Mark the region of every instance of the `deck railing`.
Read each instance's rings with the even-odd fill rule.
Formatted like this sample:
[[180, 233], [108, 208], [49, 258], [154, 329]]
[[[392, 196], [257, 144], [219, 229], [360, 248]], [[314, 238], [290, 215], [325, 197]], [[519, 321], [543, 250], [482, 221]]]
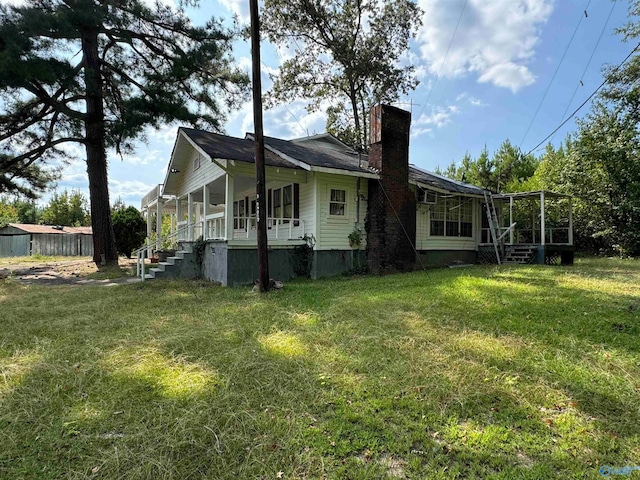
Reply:
[[[193, 233], [188, 227], [186, 229], [187, 221], [178, 222], [178, 228], [182, 232], [178, 240], [191, 241], [201, 236], [206, 240], [216, 239], [225, 240], [246, 240], [255, 241], [257, 233], [257, 220], [255, 216], [234, 216], [233, 221], [233, 229], [231, 233], [231, 238], [227, 235], [226, 228], [226, 217], [222, 212], [208, 215], [202, 225], [193, 225]], [[296, 218], [281, 218], [269, 217], [267, 220], [267, 234], [268, 240], [296, 240], [304, 236], [306, 232], [304, 220]]]
[[[514, 244], [518, 245], [525, 244], [538, 245], [542, 244], [541, 239], [540, 229], [516, 229], [514, 231]], [[569, 238], [569, 227], [551, 227], [545, 229], [545, 244], [551, 244], [570, 245]], [[482, 228], [480, 242], [482, 244], [491, 244], [490, 228]], [[505, 243], [509, 244], [509, 237], [507, 236], [504, 238], [506, 239]]]

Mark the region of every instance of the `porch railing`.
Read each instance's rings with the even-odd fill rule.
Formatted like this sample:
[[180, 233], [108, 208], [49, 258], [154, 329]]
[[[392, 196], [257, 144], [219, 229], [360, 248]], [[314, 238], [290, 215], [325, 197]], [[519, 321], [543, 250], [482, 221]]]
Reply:
[[185, 231], [190, 231], [199, 227], [200, 231], [202, 231], [202, 222], [192, 223], [194, 224], [188, 224], [185, 222], [179, 222], [185, 224], [181, 226], [179, 225], [176, 231], [161, 238], [159, 242], [157, 240], [149, 241], [144, 245], [133, 252], [136, 256], [136, 276], [140, 277], [143, 282], [145, 279], [145, 267], [144, 260], [148, 257], [148, 252], [154, 249], [159, 244], [175, 241], [177, 244], [177, 241], [181, 240], [181, 235], [184, 235]]
[[[541, 234], [540, 229], [514, 229], [514, 244], [518, 245], [523, 244], [530, 244], [537, 245], [541, 244]], [[545, 244], [564, 244], [569, 245], [569, 227], [551, 227], [545, 229]], [[489, 228], [482, 228], [480, 243], [483, 244], [491, 244], [490, 230]], [[509, 227], [506, 227], [500, 230], [505, 230]], [[508, 245], [508, 236], [506, 240]]]
[[[225, 240], [256, 240], [257, 220], [255, 216], [233, 216], [233, 228], [230, 239], [226, 231], [226, 218], [223, 212], [207, 215], [205, 221], [193, 224], [189, 227], [186, 221], [178, 222], [178, 240], [191, 241], [201, 236], [206, 240], [218, 239]], [[282, 218], [268, 217], [267, 222], [267, 235], [269, 240], [297, 240], [306, 234], [304, 220], [297, 218]]]
[[[305, 233], [305, 227], [304, 220], [298, 219], [267, 217], [267, 234], [268, 240], [293, 240], [301, 238]], [[233, 240], [256, 239], [257, 231], [257, 221], [256, 217], [234, 217], [234, 225]]]

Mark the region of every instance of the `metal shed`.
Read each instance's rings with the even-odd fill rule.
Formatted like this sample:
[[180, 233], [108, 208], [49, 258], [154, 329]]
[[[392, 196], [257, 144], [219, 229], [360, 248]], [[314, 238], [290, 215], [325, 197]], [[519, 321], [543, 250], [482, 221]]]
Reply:
[[78, 227], [56, 226], [25, 224], [16, 224], [12, 223], [0, 228], [0, 257], [17, 256], [26, 256], [36, 254], [62, 256], [93, 256], [93, 250], [92, 227]]

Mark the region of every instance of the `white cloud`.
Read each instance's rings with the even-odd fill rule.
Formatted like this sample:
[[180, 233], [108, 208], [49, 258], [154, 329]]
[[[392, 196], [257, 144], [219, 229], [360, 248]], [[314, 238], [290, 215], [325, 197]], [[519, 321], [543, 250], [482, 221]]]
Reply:
[[527, 66], [534, 56], [542, 25], [547, 21], [553, 9], [552, 0], [468, 0], [453, 42], [443, 65], [446, 53], [461, 12], [464, 0], [420, 0], [420, 4], [424, 11], [423, 24], [417, 36], [422, 58], [428, 62], [428, 67], [431, 74], [437, 74], [443, 64], [441, 76], [454, 77], [471, 73], [477, 76], [479, 82], [488, 82], [499, 87], [508, 88], [514, 93], [535, 81], [535, 77]]
[[141, 181], [131, 180], [122, 181], [120, 180], [110, 179], [109, 186], [110, 192], [110, 197], [112, 201], [119, 197], [120, 197], [126, 202], [135, 204], [140, 201], [141, 197], [150, 191], [156, 184], [147, 184]]
[[178, 127], [174, 124], [170, 124], [168, 125], [164, 125], [158, 129], [152, 128], [147, 128], [146, 136], [155, 144], [159, 143], [169, 147], [173, 146], [175, 142], [177, 130]]
[[239, 20], [245, 23], [249, 23], [250, 19], [249, 2], [245, 0], [218, 0], [218, 3], [222, 5], [226, 9], [230, 12], [238, 16]]
[[[453, 115], [459, 112], [459, 108], [453, 104], [447, 107], [436, 107], [432, 109], [431, 113], [423, 113], [413, 124], [418, 127], [433, 126], [440, 128], [451, 122], [451, 119]], [[419, 127], [417, 130], [421, 130]]]
[[466, 101], [473, 106], [481, 107], [485, 107], [490, 105], [482, 100], [472, 96], [465, 92], [461, 93], [456, 98], [456, 102], [461, 102]]

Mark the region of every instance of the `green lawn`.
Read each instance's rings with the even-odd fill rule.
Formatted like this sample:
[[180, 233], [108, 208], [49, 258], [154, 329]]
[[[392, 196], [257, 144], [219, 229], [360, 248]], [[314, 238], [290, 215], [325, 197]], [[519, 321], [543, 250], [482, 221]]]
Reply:
[[[600, 478], [599, 466], [640, 466], [640, 261], [585, 259], [570, 267], [479, 267], [437, 270], [377, 278], [370, 277], [287, 283], [284, 291], [261, 296], [246, 289], [221, 288], [200, 282], [148, 282], [115, 287], [24, 287], [9, 279], [0, 284], [0, 479], [102, 478], [106, 479], [385, 478]], [[619, 478], [640, 478], [639, 471]]]

